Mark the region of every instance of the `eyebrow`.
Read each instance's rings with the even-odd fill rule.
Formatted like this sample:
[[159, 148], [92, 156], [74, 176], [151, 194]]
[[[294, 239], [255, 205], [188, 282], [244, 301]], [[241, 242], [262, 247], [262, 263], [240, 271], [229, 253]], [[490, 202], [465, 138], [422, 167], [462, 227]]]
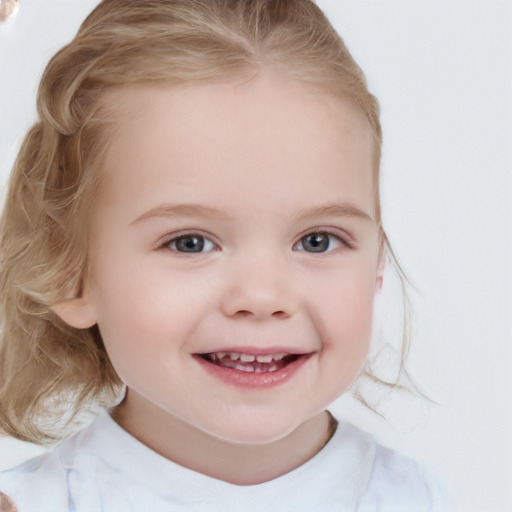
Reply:
[[230, 217], [223, 212], [217, 209], [203, 205], [189, 204], [180, 204], [176, 205], [164, 205], [153, 208], [144, 213], [131, 222], [130, 225], [134, 225], [151, 219], [158, 218], [176, 217], [180, 216], [189, 217], [203, 217], [210, 218], [214, 217], [223, 220], [228, 220]]
[[[195, 217], [216, 218], [222, 220], [231, 220], [230, 216], [220, 210], [203, 205], [192, 204], [167, 205], [158, 206], [145, 212], [129, 224], [134, 225], [156, 218], [163, 218], [183, 216], [186, 217]], [[293, 217], [294, 222], [302, 222], [312, 218], [329, 216], [340, 217], [353, 217], [372, 222], [375, 220], [363, 210], [352, 205], [348, 205], [334, 202], [303, 210]]]
[[338, 217], [353, 217], [372, 222], [375, 220], [365, 211], [353, 205], [334, 202], [304, 210], [294, 217], [294, 220], [298, 222], [304, 221], [312, 218], [329, 216]]

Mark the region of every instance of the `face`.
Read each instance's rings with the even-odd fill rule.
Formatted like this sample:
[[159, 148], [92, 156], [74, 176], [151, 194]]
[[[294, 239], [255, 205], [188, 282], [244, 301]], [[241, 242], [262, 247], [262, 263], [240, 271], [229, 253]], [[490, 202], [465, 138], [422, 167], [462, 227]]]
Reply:
[[95, 204], [91, 238], [90, 273], [72, 323], [84, 325], [97, 323], [115, 370], [146, 410], [158, 411], [159, 417], [175, 418], [214, 437], [238, 443], [264, 443], [280, 439], [317, 414], [351, 386], [364, 364], [370, 343], [374, 294], [379, 284], [379, 243], [372, 184], [372, 135], [365, 121], [343, 101], [267, 73], [246, 82], [198, 86], [182, 89], [142, 89], [121, 91], [112, 101], [119, 120], [107, 156], [102, 187]]

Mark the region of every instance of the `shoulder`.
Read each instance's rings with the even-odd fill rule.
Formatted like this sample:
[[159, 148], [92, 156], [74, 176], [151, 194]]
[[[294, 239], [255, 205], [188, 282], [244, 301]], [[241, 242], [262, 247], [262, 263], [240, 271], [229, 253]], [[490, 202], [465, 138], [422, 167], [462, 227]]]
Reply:
[[358, 511], [363, 512], [378, 510], [382, 512], [447, 512], [451, 509], [448, 504], [448, 496], [444, 485], [432, 470], [415, 460], [374, 441], [369, 434], [362, 434], [372, 439], [374, 450], [373, 459], [366, 490], [361, 500]]
[[65, 440], [46, 453], [9, 470], [0, 472], [0, 493], [4, 493], [12, 499], [20, 512], [28, 511], [39, 512], [52, 512], [68, 510], [76, 487], [81, 487], [81, 483], [77, 479], [77, 469], [81, 474], [90, 472], [87, 454], [90, 448], [89, 439], [94, 426], [92, 425]]
[[378, 443], [372, 435], [345, 421], [340, 421], [335, 434], [316, 459], [322, 465], [314, 468], [317, 472], [323, 472], [322, 482], [331, 482], [328, 491], [331, 496], [337, 496], [336, 502], [343, 503], [341, 509], [362, 512], [447, 512], [449, 509], [443, 488], [435, 474], [416, 461]]
[[[20, 512], [61, 512], [75, 510], [113, 510], [123, 512], [130, 509], [128, 502], [134, 502], [132, 489], [128, 487], [132, 497], [127, 497], [126, 477], [121, 460], [134, 466], [133, 446], [137, 441], [126, 442], [125, 435], [109, 418], [108, 411], [99, 414], [91, 424], [56, 446], [48, 452], [17, 467], [0, 473], [0, 493], [4, 493], [12, 499]], [[137, 485], [138, 472], [134, 470], [135, 476], [132, 476], [132, 484]]]
[[65, 510], [67, 501], [67, 487], [65, 470], [54, 452], [49, 453], [28, 461], [19, 466], [0, 473], [0, 491], [10, 497], [19, 511], [29, 510], [46, 511]]

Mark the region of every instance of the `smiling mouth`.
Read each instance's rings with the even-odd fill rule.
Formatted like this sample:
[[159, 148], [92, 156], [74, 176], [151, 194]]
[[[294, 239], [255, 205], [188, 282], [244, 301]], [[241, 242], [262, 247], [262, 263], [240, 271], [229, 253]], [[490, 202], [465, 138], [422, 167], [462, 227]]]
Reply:
[[232, 369], [248, 373], [266, 373], [277, 372], [307, 354], [292, 354], [282, 353], [259, 355], [234, 352], [211, 352], [213, 353], [198, 354], [202, 359], [221, 368]]

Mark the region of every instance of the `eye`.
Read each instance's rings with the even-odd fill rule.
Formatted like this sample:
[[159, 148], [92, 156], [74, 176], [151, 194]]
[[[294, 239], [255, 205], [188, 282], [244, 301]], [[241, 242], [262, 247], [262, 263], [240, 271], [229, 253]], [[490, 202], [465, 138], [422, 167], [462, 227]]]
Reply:
[[192, 233], [190, 234], [185, 234], [171, 239], [162, 244], [162, 247], [170, 249], [177, 252], [186, 253], [202, 253], [214, 251], [216, 249], [216, 245], [211, 240], [204, 236], [199, 234]]
[[298, 251], [305, 251], [315, 253], [324, 253], [343, 246], [350, 247], [351, 243], [334, 234], [325, 232], [315, 232], [306, 235], [300, 239], [298, 243], [294, 245], [293, 250]]

